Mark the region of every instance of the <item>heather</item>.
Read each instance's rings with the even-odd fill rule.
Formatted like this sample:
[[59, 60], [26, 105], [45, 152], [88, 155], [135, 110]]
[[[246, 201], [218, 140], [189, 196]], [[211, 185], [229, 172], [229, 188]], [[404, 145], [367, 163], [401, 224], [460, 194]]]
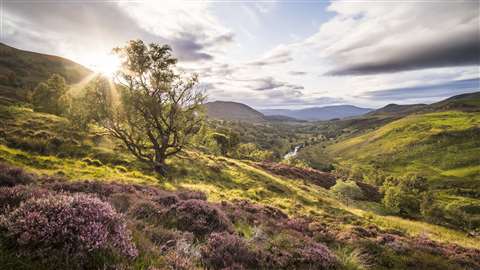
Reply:
[[[396, 217], [381, 203], [384, 193], [368, 179], [359, 179], [352, 175], [344, 175], [340, 168], [329, 173], [317, 170], [270, 162], [265, 165], [255, 162], [214, 155], [194, 148], [188, 148], [178, 156], [167, 160], [170, 171], [166, 177], [157, 174], [124, 152], [118, 143], [95, 134], [68, 133], [63, 118], [31, 112], [27, 109], [13, 108], [1, 117], [15, 117], [6, 122], [12, 129], [4, 129], [9, 147], [1, 141], [0, 154], [4, 163], [0, 175], [8, 175], [8, 184], [0, 188], [1, 215], [8, 216], [28, 201], [39, 200], [56, 196], [91, 196], [110, 206], [117, 214], [121, 213], [132, 242], [139, 254], [133, 259], [111, 244], [107, 244], [102, 248], [83, 252], [84, 269], [219, 269], [454, 269], [479, 269], [478, 240], [473, 230], [471, 237], [455, 229], [423, 223], [416, 214], [407, 218]], [[10, 269], [68, 269], [62, 261], [49, 262], [65, 251], [60, 247], [37, 249], [51, 254], [48, 262], [40, 263], [36, 248], [30, 249], [18, 244], [1, 231], [0, 252], [0, 264]], [[50, 135], [62, 138], [75, 137], [76, 142], [66, 142], [60, 146], [65, 150], [53, 151], [49, 143], [44, 153], [31, 150], [36, 136]], [[340, 178], [354, 182], [364, 196], [346, 199], [333, 191]], [[419, 202], [418, 209], [434, 217], [439, 215], [436, 209], [442, 205]], [[76, 263], [75, 255], [67, 256], [72, 269]], [[21, 137], [24, 145], [18, 148], [13, 142]], [[79, 141], [83, 152], [77, 151]], [[469, 190], [459, 189], [459, 194]]]
[[131, 240], [130, 233], [126, 227], [125, 219], [120, 215], [108, 204], [92, 196], [81, 194], [68, 195], [62, 194], [54, 194], [42, 197], [33, 197], [23, 202], [15, 209], [1, 216], [0, 229], [3, 233], [7, 246], [13, 249], [17, 249], [19, 254], [39, 259], [43, 262], [54, 261], [69, 267], [77, 267], [88, 262], [90, 256], [96, 252], [103, 251], [114, 251], [131, 258], [136, 257], [138, 252]]
[[[416, 269], [417, 264], [429, 270], [441, 265], [451, 269], [476, 269], [480, 264], [480, 255], [478, 249], [465, 248], [454, 244], [444, 244], [431, 240], [426, 236], [414, 238], [397, 231], [387, 231], [373, 225], [351, 225], [346, 227], [338, 220], [307, 216], [290, 216], [278, 208], [245, 200], [224, 201], [216, 203], [196, 198], [208, 199], [204, 193], [191, 190], [170, 191], [153, 186], [92, 181], [67, 181], [61, 178], [50, 178], [29, 186], [4, 187], [0, 190], [1, 198], [12, 202], [2, 216], [0, 250], [3, 254], [0, 259], [5, 265], [19, 264], [16, 258], [26, 261], [42, 259], [41, 267], [48, 269], [62, 267], [76, 268], [103, 269], [104, 265], [114, 265], [128, 269], [207, 269], [356, 269], [344, 267], [354, 264], [360, 269], [365, 265], [383, 269]], [[362, 255], [349, 256], [342, 255], [339, 250], [360, 250]], [[428, 256], [435, 260], [434, 266], [425, 265], [418, 259]], [[376, 260], [379, 255], [391, 259]], [[33, 269], [28, 267], [17, 269]]]

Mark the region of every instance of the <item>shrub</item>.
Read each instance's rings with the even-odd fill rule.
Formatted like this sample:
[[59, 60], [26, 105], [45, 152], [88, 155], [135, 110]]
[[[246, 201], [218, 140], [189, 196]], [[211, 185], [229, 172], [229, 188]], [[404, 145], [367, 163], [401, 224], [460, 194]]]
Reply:
[[74, 195], [50, 195], [43, 198], [32, 198], [23, 203], [15, 210], [1, 217], [0, 224], [0, 229], [5, 232], [8, 245], [18, 250], [20, 254], [42, 259], [45, 263], [52, 260], [75, 266], [91, 263], [96, 252], [109, 252], [120, 253], [130, 258], [137, 257], [137, 251], [135, 245], [131, 242], [130, 233], [127, 229], [123, 216], [117, 214], [111, 206], [95, 197], [83, 194]]
[[394, 186], [386, 188], [383, 200], [383, 204], [391, 211], [398, 214], [407, 215], [405, 216], [413, 215], [419, 211], [419, 205], [420, 203], [419, 198], [410, 193], [406, 192], [400, 187]]
[[298, 260], [301, 265], [307, 265], [311, 267], [316, 267], [320, 269], [332, 269], [338, 263], [336, 258], [327, 247], [321, 244], [317, 243], [312, 243], [305, 246], [299, 250], [299, 255], [300, 255]]
[[325, 246], [319, 243], [313, 242], [307, 238], [300, 237], [300, 234], [296, 235], [292, 235], [281, 233], [278, 234], [270, 240], [265, 258], [265, 263], [267, 263], [270, 268], [279, 269], [277, 268], [296, 269], [333, 269], [337, 264], [337, 260], [334, 254]]
[[115, 210], [121, 213], [126, 213], [129, 209], [133, 202], [136, 198], [134, 195], [126, 193], [115, 193], [108, 199], [109, 203], [115, 208]]
[[183, 200], [189, 200], [191, 199], [207, 201], [207, 196], [204, 192], [191, 190], [182, 190], [184, 191], [179, 191], [177, 194], [178, 197]]
[[17, 167], [10, 166], [4, 163], [0, 163], [0, 187], [5, 186], [9, 187], [17, 185], [24, 185], [32, 183], [35, 179], [34, 175], [27, 173], [22, 169]]
[[91, 193], [97, 195], [101, 197], [108, 197], [116, 193], [129, 193], [134, 191], [134, 187], [130, 185], [124, 185], [113, 183], [103, 183], [99, 181], [81, 181], [77, 182], [54, 182], [47, 185], [47, 187], [53, 190], [58, 191], [73, 193], [81, 192], [84, 193]]
[[133, 205], [129, 212], [131, 216], [136, 217], [134, 218], [146, 220], [154, 223], [158, 223], [161, 219], [162, 217], [162, 213], [161, 208], [157, 207], [159, 206], [153, 202], [149, 201], [145, 201], [141, 200], [143, 201], [139, 201], [134, 205]]
[[215, 269], [231, 269], [258, 268], [258, 262], [255, 253], [249, 250], [244, 241], [240, 238], [238, 236], [223, 232], [224, 233], [212, 233], [208, 239], [206, 245], [202, 247], [201, 251], [203, 263], [208, 267]]
[[221, 232], [227, 230], [231, 231], [232, 225], [224, 213], [216, 207], [204, 201], [198, 200], [188, 200], [184, 201], [181, 201], [169, 209], [166, 214], [166, 220], [167, 226], [174, 227], [180, 230], [193, 232], [197, 237], [202, 237], [213, 232]]
[[30, 186], [19, 185], [12, 187], [0, 187], [0, 215], [20, 205], [20, 203], [28, 199], [33, 198], [40, 198], [49, 195], [50, 193], [48, 190]]
[[387, 178], [384, 183], [382, 188], [384, 192], [383, 204], [393, 212], [406, 216], [414, 216], [420, 212], [421, 199], [429, 192], [426, 178], [414, 175], [407, 175], [398, 179], [391, 178]]
[[337, 181], [337, 182], [331, 189], [332, 192], [336, 194], [340, 197], [349, 200], [360, 200], [364, 198], [363, 192], [362, 191], [357, 184], [353, 181]]
[[177, 196], [173, 194], [160, 194], [162, 195], [154, 196], [151, 200], [157, 203], [161, 206], [166, 207], [171, 206], [179, 202], [180, 201], [178, 197], [179, 196]]

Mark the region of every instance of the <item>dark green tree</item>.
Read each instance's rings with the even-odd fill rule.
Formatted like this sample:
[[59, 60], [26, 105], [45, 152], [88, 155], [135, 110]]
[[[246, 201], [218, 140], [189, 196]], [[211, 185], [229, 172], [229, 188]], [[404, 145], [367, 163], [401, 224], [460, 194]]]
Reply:
[[39, 83], [35, 89], [32, 95], [32, 102], [36, 111], [45, 112], [60, 115], [63, 111], [66, 96], [64, 95], [68, 92], [68, 87], [65, 80], [62, 76], [57, 74], [53, 74], [47, 81]]

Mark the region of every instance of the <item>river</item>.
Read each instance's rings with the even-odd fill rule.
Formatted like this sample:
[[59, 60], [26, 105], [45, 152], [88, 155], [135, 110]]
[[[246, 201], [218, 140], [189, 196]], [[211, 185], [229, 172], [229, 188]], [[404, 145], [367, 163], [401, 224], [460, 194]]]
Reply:
[[303, 145], [304, 144], [295, 146], [294, 150], [291, 151], [284, 155], [284, 159], [286, 159], [291, 158], [296, 156], [298, 152], [303, 146]]

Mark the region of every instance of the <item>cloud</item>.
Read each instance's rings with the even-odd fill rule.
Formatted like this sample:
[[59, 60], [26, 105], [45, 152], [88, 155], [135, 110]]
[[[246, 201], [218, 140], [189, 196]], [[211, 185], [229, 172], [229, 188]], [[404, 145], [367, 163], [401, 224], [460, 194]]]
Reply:
[[130, 2], [90, 2], [68, 1], [59, 2], [47, 1], [15, 2], [5, 1], [4, 22], [4, 42], [16, 47], [53, 54], [61, 55], [88, 65], [90, 61], [95, 61], [96, 54], [109, 52], [113, 47], [120, 46], [130, 39], [140, 39], [150, 42], [166, 43], [172, 46], [175, 55], [182, 61], [211, 61], [229, 45], [233, 42], [234, 34], [222, 26], [210, 13], [206, 3], [191, 4], [174, 1], [165, 1], [161, 3], [153, 1]]
[[238, 79], [237, 81], [243, 82], [247, 82], [247, 83], [246, 87], [253, 90], [258, 91], [267, 91], [281, 88], [286, 89], [299, 91], [304, 89], [305, 88], [301, 85], [294, 84], [286, 82], [280, 81], [270, 76], [267, 77], [251, 79]]
[[478, 32], [467, 35], [462, 35], [445, 37], [445, 40], [440, 40], [434, 46], [429, 42], [406, 48], [385, 48], [386, 53], [377, 58], [360, 62], [344, 65], [327, 73], [329, 75], [361, 75], [381, 73], [387, 73], [436, 67], [444, 67], [478, 65], [480, 64], [480, 41]]
[[248, 63], [248, 65], [257, 66], [268, 66], [273, 65], [284, 64], [292, 61], [293, 60], [290, 49], [286, 46], [280, 45], [270, 51], [258, 60], [253, 61]]
[[350, 1], [335, 1], [329, 6], [328, 10], [335, 13], [334, 17], [322, 25], [317, 33], [304, 41], [301, 45], [318, 52], [319, 57], [323, 58], [331, 67], [327, 75], [359, 75], [396, 72], [410, 70], [444, 67], [450, 67], [480, 65], [480, 18], [478, 11], [479, 5], [477, 1], [449, 1], [405, 2], [397, 1], [386, 4], [357, 3]]
[[443, 98], [463, 93], [480, 91], [480, 78], [470, 78], [472, 79], [457, 80], [434, 84], [428, 85], [419, 85], [408, 87], [390, 89], [371, 91], [362, 94], [358, 97], [377, 100], [404, 100], [415, 99], [438, 98]]
[[309, 72], [301, 71], [290, 71], [289, 74], [293, 76], [301, 76], [309, 74], [307, 73]]

